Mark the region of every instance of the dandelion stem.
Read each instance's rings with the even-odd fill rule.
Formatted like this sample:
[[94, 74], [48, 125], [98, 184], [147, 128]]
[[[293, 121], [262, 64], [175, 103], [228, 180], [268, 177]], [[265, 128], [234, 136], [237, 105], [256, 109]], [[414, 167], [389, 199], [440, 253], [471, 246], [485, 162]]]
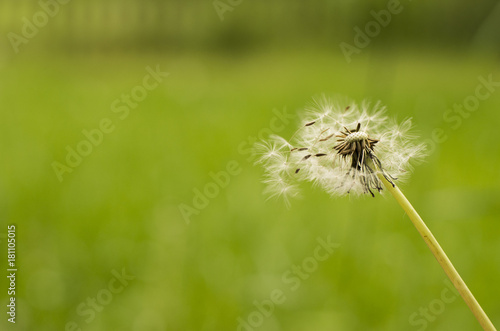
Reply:
[[422, 219], [410, 203], [397, 186], [393, 185], [387, 181], [388, 180], [379, 171], [378, 176], [386, 188], [394, 197], [409, 217], [443, 269], [469, 307], [472, 312], [479, 322], [484, 330], [489, 331], [496, 331], [494, 326], [456, 270], [450, 260]]

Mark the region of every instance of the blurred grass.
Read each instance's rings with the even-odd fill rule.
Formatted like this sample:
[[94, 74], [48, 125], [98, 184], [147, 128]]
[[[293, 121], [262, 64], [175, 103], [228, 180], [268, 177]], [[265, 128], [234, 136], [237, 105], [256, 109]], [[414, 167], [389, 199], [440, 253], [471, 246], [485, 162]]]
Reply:
[[[318, 189], [304, 186], [304, 198], [293, 202], [290, 209], [262, 195], [261, 170], [238, 152], [238, 145], [268, 127], [275, 108], [295, 113], [319, 93], [336, 93], [358, 99], [381, 100], [398, 120], [412, 115], [423, 139], [429, 138], [434, 127], [442, 127], [450, 138], [438, 147], [425, 164], [418, 166], [410, 182], [402, 188], [434, 233], [493, 322], [500, 325], [497, 281], [500, 274], [498, 152], [495, 124], [499, 122], [500, 90], [493, 94], [455, 131], [441, 117], [445, 110], [474, 92], [478, 76], [491, 74], [500, 81], [500, 72], [496, 59], [468, 54], [460, 55], [439, 51], [394, 50], [390, 53], [372, 52], [358, 56], [351, 65], [330, 51], [307, 48], [236, 54], [200, 53], [74, 57], [20, 56], [11, 63], [0, 63], [2, 119], [0, 123], [0, 147], [4, 160], [0, 166], [1, 223], [18, 225], [19, 300], [18, 323], [23, 330], [62, 330], [68, 321], [75, 320], [86, 330], [236, 330], [238, 317], [246, 318], [255, 309], [253, 302], [268, 299], [272, 289], [281, 288], [287, 298], [258, 330], [412, 330], [407, 318], [439, 297], [446, 277], [405, 215], [390, 197], [332, 199]], [[67, 144], [73, 147], [83, 138], [82, 129], [95, 129], [102, 118], [111, 118], [117, 128], [60, 184], [51, 167], [52, 160], [63, 161]], [[212, 180], [208, 173], [221, 171], [234, 159], [243, 169], [187, 226], [178, 209], [180, 203], [192, 204], [193, 188], [201, 189]], [[111, 103], [143, 80], [146, 66], [157, 66], [172, 74], [121, 122], [111, 110]], [[76, 312], [77, 306], [107, 286], [112, 271], [124, 268], [136, 277], [88, 326]], [[293, 292], [280, 280], [284, 272], [313, 254], [317, 237], [328, 237], [342, 246]], [[478, 324], [461, 299], [456, 299], [429, 326], [430, 330], [452, 329], [479, 330]], [[295, 130], [295, 122], [280, 133], [287, 137]]]

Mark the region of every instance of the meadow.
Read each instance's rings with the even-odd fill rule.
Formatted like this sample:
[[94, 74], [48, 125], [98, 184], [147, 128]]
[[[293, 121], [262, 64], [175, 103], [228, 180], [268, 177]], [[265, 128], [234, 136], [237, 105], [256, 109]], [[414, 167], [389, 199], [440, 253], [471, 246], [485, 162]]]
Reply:
[[[126, 53], [57, 56], [42, 52], [36, 57], [20, 54], [14, 61], [0, 63], [2, 119], [0, 123], [2, 230], [5, 239], [8, 224], [16, 224], [18, 248], [17, 329], [31, 330], [246, 330], [477, 330], [481, 329], [461, 298], [451, 291], [443, 272], [402, 210], [389, 195], [331, 198], [318, 188], [304, 184], [302, 198], [292, 201], [291, 206], [263, 195], [262, 168], [254, 164], [253, 143], [273, 132], [289, 138], [299, 124], [300, 111], [317, 95], [339, 95], [386, 104], [388, 115], [399, 120], [412, 116], [417, 132], [430, 148], [426, 162], [416, 167], [410, 180], [400, 186], [420, 213], [494, 323], [500, 325], [499, 303], [500, 249], [498, 152], [496, 124], [500, 121], [500, 86], [490, 84], [489, 96], [461, 113], [452, 111], [454, 103], [460, 105], [489, 79], [500, 83], [500, 72], [496, 58], [481, 54], [402, 48], [389, 53], [374, 50], [355, 58], [349, 65], [336, 49], [308, 47], [268, 48], [246, 52], [172, 52], [167, 55]], [[155, 85], [148, 69], [167, 73]], [[70, 167], [59, 177], [53, 162]], [[72, 165], [68, 165], [68, 152], [79, 153]], [[3, 317], [2, 328], [11, 327]], [[0, 284], [5, 289], [8, 284], [4, 277]]]

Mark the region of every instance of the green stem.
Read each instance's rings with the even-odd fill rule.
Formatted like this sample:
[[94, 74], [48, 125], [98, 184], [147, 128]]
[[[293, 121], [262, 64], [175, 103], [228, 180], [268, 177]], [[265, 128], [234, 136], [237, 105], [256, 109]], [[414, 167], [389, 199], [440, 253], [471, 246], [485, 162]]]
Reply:
[[444, 251], [419, 215], [397, 186], [393, 185], [387, 181], [387, 179], [379, 171], [378, 176], [386, 188], [394, 197], [409, 217], [443, 269], [469, 307], [472, 312], [479, 322], [484, 330], [489, 331], [496, 331], [494, 326], [456, 270]]

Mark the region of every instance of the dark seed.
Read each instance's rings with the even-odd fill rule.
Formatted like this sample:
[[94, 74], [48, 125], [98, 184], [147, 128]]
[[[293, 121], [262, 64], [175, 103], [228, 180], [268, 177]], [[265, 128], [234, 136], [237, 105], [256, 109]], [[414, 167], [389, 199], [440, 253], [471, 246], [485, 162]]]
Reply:
[[333, 134], [330, 135], [324, 138], [319, 140], [320, 141], [325, 141], [333, 137], [335, 135]]
[[303, 160], [306, 160], [312, 156], [311, 154], [304, 156]]
[[313, 122], [310, 122], [304, 125], [306, 126], [310, 126], [316, 123], [316, 121], [311, 121]]
[[295, 170], [295, 174], [297, 174], [300, 170], [300, 168], [299, 168]]
[[314, 155], [317, 157], [319, 157], [327, 155], [328, 154], [323, 153], [319, 153]]
[[308, 148], [299, 148], [298, 151], [303, 151], [308, 150]]

